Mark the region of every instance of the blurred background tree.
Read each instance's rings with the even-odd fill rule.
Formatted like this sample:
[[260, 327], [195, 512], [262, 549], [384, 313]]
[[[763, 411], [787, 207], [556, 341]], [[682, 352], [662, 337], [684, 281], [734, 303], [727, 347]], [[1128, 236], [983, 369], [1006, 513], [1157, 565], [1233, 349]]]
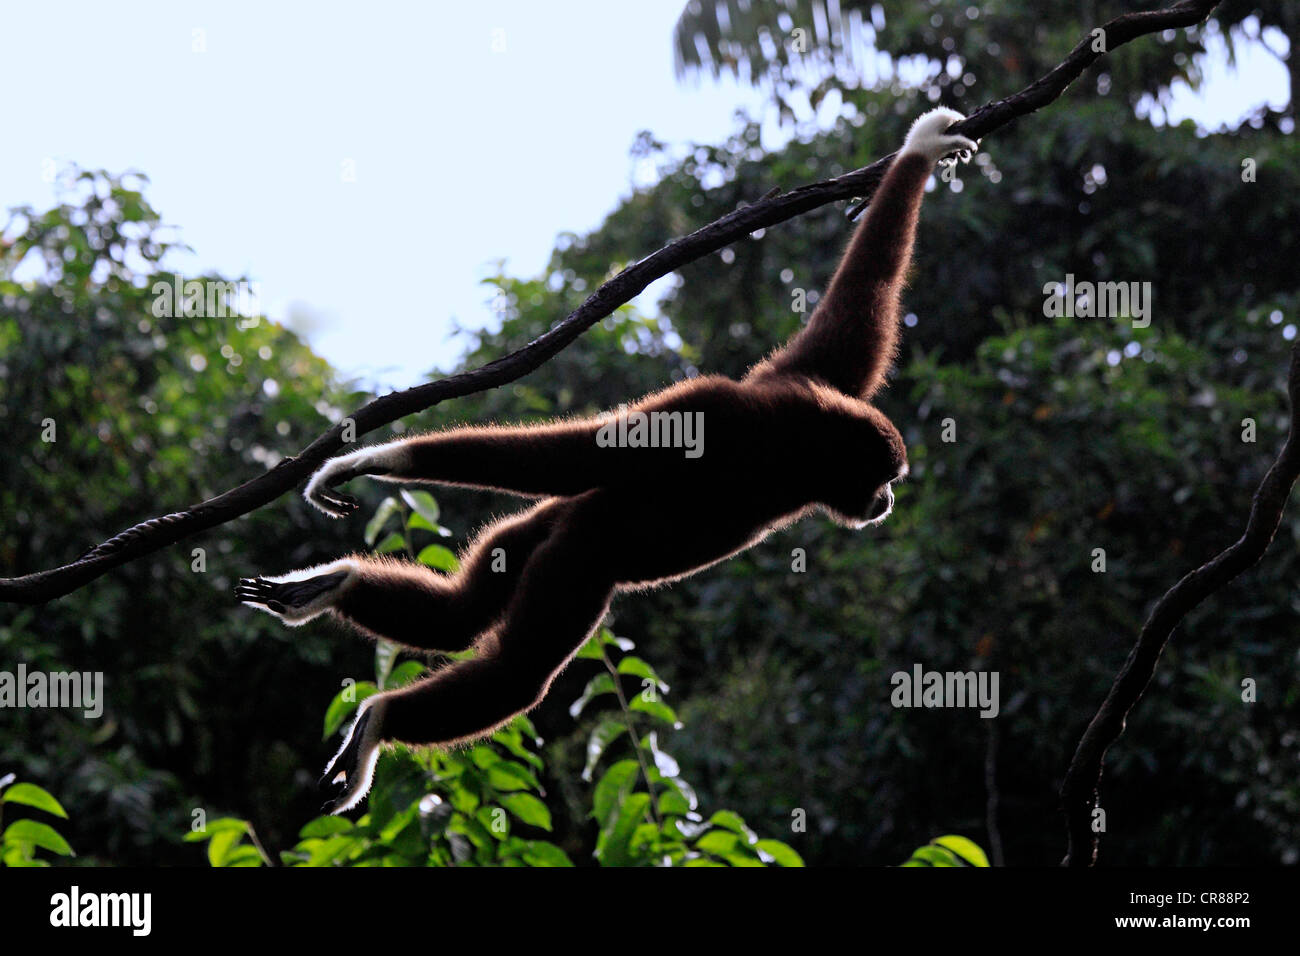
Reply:
[[[990, 141], [956, 183], [938, 183], [923, 216], [901, 368], [881, 403], [908, 439], [914, 469], [889, 523], [858, 535], [811, 519], [674, 588], [619, 599], [612, 623], [667, 680], [684, 721], [672, 750], [707, 805], [734, 807], [757, 831], [786, 840], [809, 863], [898, 863], [937, 833], [966, 833], [1008, 864], [1056, 863], [1065, 845], [1055, 795], [1073, 747], [1157, 595], [1240, 533], [1254, 488], [1286, 432], [1283, 380], [1299, 302], [1293, 266], [1300, 197], [1291, 107], [1215, 133], [1149, 123], [1175, 78], [1196, 82], [1203, 31], [1142, 39], [1109, 55], [1058, 101]], [[78, 181], [65, 206], [19, 211], [0, 268], [0, 404], [12, 450], [0, 463], [0, 573], [13, 574], [60, 562], [122, 527], [229, 487], [294, 450], [363, 398], [278, 325], [155, 319], [149, 309], [166, 246], [137, 181], [96, 173]], [[242, 572], [296, 567], [362, 545], [359, 525], [318, 521], [291, 500], [117, 571], [48, 607], [2, 612], [2, 659], [45, 668], [107, 671], [111, 712], [96, 726], [54, 710], [6, 713], [0, 765], [55, 792], [72, 816], [61, 829], [84, 857], [118, 863], [195, 860], [179, 842], [194, 805], [252, 820], [266, 843], [285, 848], [313, 811], [321, 712], [343, 677], [371, 674], [371, 654], [322, 625], [289, 633], [233, 605], [228, 586]], [[688, 5], [675, 38], [685, 76], [734, 72], [769, 86], [795, 136], [782, 148], [765, 150], [757, 118], [742, 118], [726, 142], [673, 147], [644, 134], [633, 153], [658, 167], [659, 181], [630, 195], [590, 234], [560, 236], [544, 275], [492, 279], [499, 326], [464, 330], [463, 369], [501, 356], [545, 331], [618, 267], [758, 196], [859, 167], [897, 147], [912, 117], [936, 101], [966, 110], [1025, 85], [1112, 11], [1068, 5], [841, 3], [851, 25], [841, 42], [819, 3]], [[1104, 863], [1295, 863], [1300, 857], [1296, 556], [1300, 519], [1289, 515], [1265, 561], [1187, 620], [1109, 763], [1103, 796], [1110, 823]], [[531, 376], [405, 421], [403, 429], [592, 412], [699, 371], [738, 375], [800, 325], [794, 303], [825, 286], [851, 227], [829, 207], [725, 249], [675, 273], [656, 308], [625, 306]], [[597, 717], [567, 712], [591, 673], [575, 664], [532, 718], [543, 739], [557, 843], [580, 865], [593, 848], [582, 752]], [[888, 675], [917, 663], [934, 670], [997, 669], [1003, 706], [995, 722], [965, 712], [893, 709]], [[1111, 319], [1054, 320], [1043, 317], [1043, 286], [1070, 273], [1099, 280], [1151, 281], [1155, 306], [1150, 329]], [[1218, 25], [1238, 44], [1270, 25], [1294, 38], [1297, 23], [1284, 4], [1223, 4]], [[445, 488], [437, 496], [458, 543], [513, 500]], [[820, 132], [794, 117], [829, 102], [838, 118]], [[29, 253], [44, 258], [40, 279], [18, 282], [13, 272]], [[798, 27], [810, 38], [807, 55], [791, 59], [788, 41]], [[60, 423], [56, 447], [39, 442], [44, 417]], [[191, 573], [191, 547], [207, 549], [208, 573]], [[1258, 681], [1258, 703], [1241, 703], [1241, 679]], [[808, 832], [789, 833], [793, 810], [807, 811]], [[1258, 423], [1257, 442], [1242, 442], [1242, 419]], [[791, 571], [793, 549], [806, 549], [807, 572]], [[943, 420], [955, 421], [957, 442], [939, 440]], [[1242, 182], [1242, 159], [1256, 161], [1256, 182]], [[1091, 570], [1096, 547], [1108, 556], [1104, 574]], [[374, 505], [385, 489], [357, 483]], [[646, 520], [672, 524], [647, 501]], [[394, 349], [421, 348], [418, 330]]]
[[[73, 171], [67, 179], [67, 201], [49, 210], [15, 209], [6, 233], [15, 237], [0, 261], [0, 405], [12, 451], [4, 458], [0, 558], [6, 576], [65, 561], [130, 524], [217, 494], [307, 442], [334, 417], [360, 400], [292, 334], [267, 322], [231, 316], [158, 317], [153, 284], [175, 279], [161, 267], [169, 234], [143, 196], [144, 177]], [[349, 530], [315, 522], [304, 503], [291, 501], [143, 559], [63, 599], [35, 609], [6, 608], [0, 627], [0, 656], [34, 670], [103, 671], [108, 709], [100, 722], [86, 722], [76, 710], [6, 710], [0, 762], [51, 786], [74, 808], [72, 843], [91, 861], [175, 863], [193, 856], [174, 842], [189, 825], [191, 806], [238, 804], [274, 831], [315, 808], [297, 736], [312, 713], [302, 701], [331, 696], [350, 651], [361, 668], [370, 662], [363, 649], [334, 648], [325, 632], [284, 632], [231, 603], [234, 575], [243, 567], [315, 560], [357, 544]], [[40, 265], [39, 280], [15, 281], [14, 270]], [[193, 573], [194, 548], [203, 548], [207, 573]], [[45, 419], [56, 423], [56, 442], [40, 441]]]

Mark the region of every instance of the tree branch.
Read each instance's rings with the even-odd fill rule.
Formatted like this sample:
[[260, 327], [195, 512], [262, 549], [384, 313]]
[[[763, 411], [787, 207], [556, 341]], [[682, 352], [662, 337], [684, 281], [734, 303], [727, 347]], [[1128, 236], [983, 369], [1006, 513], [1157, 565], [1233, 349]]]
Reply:
[[[892, 159], [893, 153], [861, 169], [746, 205], [676, 241], [621, 271], [548, 332], [517, 351], [477, 369], [379, 397], [351, 415], [359, 435], [447, 400], [499, 387], [532, 372], [595, 324], [664, 275], [765, 227], [772, 226], [837, 200], [871, 196]], [[320, 436], [297, 456], [283, 459], [276, 467], [233, 489], [182, 511], [142, 522], [90, 550], [71, 564], [0, 581], [0, 602], [35, 604], [68, 594], [115, 567], [266, 505], [310, 476], [319, 465], [344, 447], [341, 422]], [[1061, 64], [1018, 94], [983, 106], [954, 128], [972, 138], [982, 137], [1055, 100], [1082, 71], [1100, 57], [1090, 36], [1081, 41]], [[1166, 8], [1122, 15], [1103, 26], [1107, 51], [1147, 33], [1197, 24], [1217, 5], [1218, 0], [1183, 0]]]
[[1098, 836], [1092, 829], [1092, 813], [1096, 806], [1105, 753], [1124, 731], [1126, 720], [1150, 681], [1158, 659], [1175, 628], [1188, 612], [1261, 559], [1279, 527], [1286, 502], [1300, 473], [1300, 344], [1293, 348], [1288, 379], [1291, 420], [1286, 442], [1256, 491], [1245, 531], [1237, 542], [1184, 577], [1157, 602], [1110, 691], [1084, 733], [1069, 766], [1061, 790], [1061, 806], [1066, 817], [1069, 843], [1063, 866], [1089, 866], [1096, 862]]

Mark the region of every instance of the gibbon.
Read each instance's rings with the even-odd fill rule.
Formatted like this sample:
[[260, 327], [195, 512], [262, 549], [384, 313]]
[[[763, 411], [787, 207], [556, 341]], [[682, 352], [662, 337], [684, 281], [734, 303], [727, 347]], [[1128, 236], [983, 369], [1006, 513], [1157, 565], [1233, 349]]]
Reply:
[[498, 490], [541, 500], [529, 509], [488, 525], [462, 553], [460, 571], [447, 576], [416, 563], [358, 555], [281, 576], [241, 579], [238, 598], [295, 626], [327, 612], [364, 633], [428, 651], [476, 651], [412, 685], [366, 698], [320, 782], [332, 813], [357, 806], [368, 790], [383, 741], [450, 746], [479, 739], [541, 701], [551, 683], [602, 620], [614, 594], [680, 579], [747, 549], [774, 531], [816, 510], [851, 528], [880, 523], [894, 507], [893, 484], [908, 474], [906, 453], [900, 431], [870, 403], [896, 358], [900, 292], [910, 262], [925, 184], [938, 160], [968, 160], [977, 143], [945, 131], [963, 115], [942, 107], [918, 117], [883, 179], [807, 326], [738, 381], [716, 375], [683, 381], [629, 405], [616, 415], [680, 426], [684, 417], [699, 425], [691, 454], [674, 441], [614, 441], [615, 415], [526, 426], [464, 427], [368, 447], [330, 460], [315, 473], [304, 490], [305, 499], [328, 516], [343, 518], [359, 506], [336, 486], [363, 474], [391, 482], [429, 482]]

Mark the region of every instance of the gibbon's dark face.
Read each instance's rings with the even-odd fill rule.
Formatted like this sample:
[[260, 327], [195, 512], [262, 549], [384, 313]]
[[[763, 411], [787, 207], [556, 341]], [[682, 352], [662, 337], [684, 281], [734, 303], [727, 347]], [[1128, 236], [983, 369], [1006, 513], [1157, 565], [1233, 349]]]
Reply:
[[834, 521], [845, 526], [859, 528], [882, 523], [892, 511], [894, 500], [893, 484], [905, 478], [909, 470], [902, 436], [892, 422], [876, 409], [871, 408], [854, 447], [846, 450], [843, 480], [825, 502]]
[[883, 468], [883, 478], [879, 472], [869, 472], [869, 479], [876, 482], [874, 496], [865, 521], [868, 526], [882, 523], [892, 510], [894, 502], [893, 485], [907, 476], [909, 469], [903, 438], [893, 424], [881, 413], [878, 423], [880, 429], [878, 436], [881, 442], [879, 456], [876, 460]]

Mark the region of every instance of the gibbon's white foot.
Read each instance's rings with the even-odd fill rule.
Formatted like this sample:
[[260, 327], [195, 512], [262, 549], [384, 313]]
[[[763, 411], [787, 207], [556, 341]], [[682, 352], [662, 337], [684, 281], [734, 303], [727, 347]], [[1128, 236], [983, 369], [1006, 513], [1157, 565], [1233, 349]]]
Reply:
[[303, 492], [304, 497], [309, 503], [328, 516], [335, 518], [347, 517], [359, 507], [359, 502], [352, 495], [336, 490], [336, 486], [361, 475], [369, 475], [382, 478], [386, 474], [404, 467], [409, 461], [409, 453], [401, 440], [386, 444], [365, 448], [329, 460], [314, 473]]
[[380, 694], [366, 699], [359, 707], [357, 716], [348, 730], [341, 748], [329, 762], [318, 784], [322, 791], [335, 791], [322, 808], [322, 812], [336, 814], [352, 809], [365, 797], [371, 786], [382, 740], [381, 733], [384, 711], [387, 705], [384, 695]]
[[972, 153], [978, 149], [978, 142], [963, 136], [946, 134], [946, 130], [954, 124], [966, 118], [962, 113], [946, 107], [938, 107], [919, 116], [911, 126], [899, 155], [914, 153], [923, 155], [933, 163], [951, 156], [950, 162], [968, 161]]
[[242, 578], [235, 589], [236, 595], [242, 602], [276, 616], [290, 626], [297, 626], [318, 616], [331, 607], [356, 579], [357, 563], [350, 559], [341, 559], [334, 562], [273, 577]]

